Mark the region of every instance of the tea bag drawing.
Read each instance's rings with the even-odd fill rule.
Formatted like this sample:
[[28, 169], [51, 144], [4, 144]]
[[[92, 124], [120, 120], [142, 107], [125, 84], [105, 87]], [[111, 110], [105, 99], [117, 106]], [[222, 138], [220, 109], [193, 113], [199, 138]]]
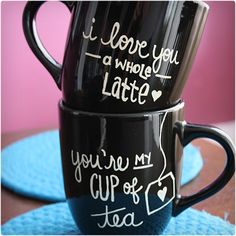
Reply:
[[[159, 141], [155, 140], [160, 144], [159, 147], [160, 151], [163, 157], [163, 168], [160, 175], [159, 176], [155, 181], [149, 183], [145, 191], [145, 199], [147, 214], [150, 215], [155, 213], [163, 208], [167, 205], [174, 199], [175, 195], [175, 179], [173, 174], [171, 171], [167, 173], [165, 172], [166, 170], [166, 166], [167, 164], [165, 151], [163, 150], [162, 139], [162, 132], [163, 128], [167, 115], [167, 113], [165, 113], [161, 122], [160, 129], [160, 135], [154, 135], [155, 137], [159, 137]], [[152, 194], [155, 193], [157, 194]]]

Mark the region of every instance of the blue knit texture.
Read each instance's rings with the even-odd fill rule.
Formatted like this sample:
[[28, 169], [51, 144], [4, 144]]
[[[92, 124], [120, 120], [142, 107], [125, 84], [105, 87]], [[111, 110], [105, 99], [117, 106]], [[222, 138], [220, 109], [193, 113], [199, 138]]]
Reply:
[[[12, 144], [2, 150], [2, 157], [1, 161], [2, 167], [2, 174], [1, 179], [4, 186], [21, 195], [38, 199], [56, 202], [65, 200], [65, 196], [63, 184], [62, 170], [61, 163], [59, 137], [58, 131], [54, 130], [37, 134], [23, 139]], [[182, 185], [187, 183], [197, 176], [203, 165], [203, 163], [200, 152], [197, 148], [189, 144], [184, 150], [182, 181]]]
[[[45, 206], [22, 215], [15, 218], [9, 221], [2, 226], [2, 235], [35, 235], [39, 234], [44, 235], [65, 235], [82, 234], [76, 227], [69, 210], [67, 203], [58, 203]], [[231, 235], [235, 235], [235, 226], [229, 223], [218, 217], [209, 214], [205, 212], [202, 212], [189, 208], [178, 216], [171, 218], [171, 220], [164, 232], [163, 235]], [[149, 234], [152, 232], [148, 232], [145, 234]]]

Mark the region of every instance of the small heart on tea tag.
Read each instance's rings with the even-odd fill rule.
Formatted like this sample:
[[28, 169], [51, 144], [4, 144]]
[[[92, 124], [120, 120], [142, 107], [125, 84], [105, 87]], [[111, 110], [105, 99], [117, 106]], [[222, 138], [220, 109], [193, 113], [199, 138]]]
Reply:
[[158, 191], [157, 194], [159, 198], [160, 198], [162, 202], [166, 199], [165, 198], [167, 191], [167, 187], [164, 187], [164, 188]]
[[161, 90], [155, 91], [157, 90], [153, 90], [151, 94], [152, 94], [152, 96], [154, 103], [159, 97], [160, 99], [161, 94], [162, 96], [162, 91]]

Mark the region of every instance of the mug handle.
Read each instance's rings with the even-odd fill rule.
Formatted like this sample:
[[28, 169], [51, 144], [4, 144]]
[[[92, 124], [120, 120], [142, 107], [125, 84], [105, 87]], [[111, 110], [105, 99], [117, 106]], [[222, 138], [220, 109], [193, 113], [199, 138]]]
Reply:
[[[45, 2], [46, 1], [28, 1], [24, 9], [23, 16], [22, 21], [23, 19], [23, 30], [27, 41], [31, 49], [35, 55], [39, 60], [42, 63], [52, 76], [57, 85], [60, 90], [61, 88], [61, 83], [60, 79], [61, 67], [62, 67], [47, 51], [43, 46], [41, 42], [37, 33], [36, 24], [35, 20], [36, 18], [37, 13], [39, 9]], [[73, 2], [63, 1], [62, 1], [71, 12], [72, 10]]]
[[174, 203], [173, 216], [176, 216], [189, 207], [213, 195], [224, 187], [229, 181], [233, 175], [235, 170], [234, 146], [229, 139], [225, 133], [216, 127], [199, 125], [191, 124], [187, 123], [185, 122], [177, 122], [175, 125], [175, 132], [178, 135], [183, 146], [185, 146], [193, 140], [197, 138], [209, 138], [214, 140], [218, 142], [226, 151], [227, 161], [223, 171], [214, 182], [210, 184], [198, 192], [190, 196], [177, 196]]

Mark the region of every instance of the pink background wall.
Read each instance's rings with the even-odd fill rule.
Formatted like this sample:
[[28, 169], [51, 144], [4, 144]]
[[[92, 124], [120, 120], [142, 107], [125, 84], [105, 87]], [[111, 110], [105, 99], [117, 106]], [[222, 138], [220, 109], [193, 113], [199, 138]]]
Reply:
[[[28, 129], [47, 127], [56, 127], [58, 123], [57, 103], [61, 95], [50, 75], [33, 54], [27, 44], [22, 31], [22, 14], [25, 2], [2, 2], [2, 69], [2, 133]], [[234, 83], [235, 79], [234, 72], [234, 27], [234, 2], [207, 2], [210, 6], [210, 11], [208, 19], [201, 43], [183, 95], [186, 105], [185, 113], [186, 120], [197, 123], [213, 123], [234, 120], [234, 109], [235, 105], [234, 94]], [[50, 53], [60, 62], [62, 61], [66, 37], [70, 14], [66, 7], [60, 3], [50, 2], [43, 5], [40, 10], [37, 19], [37, 27], [43, 43]]]

